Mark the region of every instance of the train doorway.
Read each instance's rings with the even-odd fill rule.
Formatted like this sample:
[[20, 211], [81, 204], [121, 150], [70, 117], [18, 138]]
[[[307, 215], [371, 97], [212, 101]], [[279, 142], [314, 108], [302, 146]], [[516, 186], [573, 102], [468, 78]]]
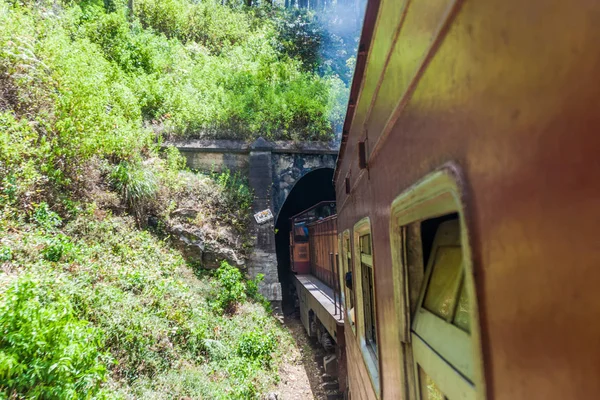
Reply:
[[335, 190], [332, 182], [333, 176], [333, 169], [327, 168], [322, 168], [310, 172], [303, 177], [295, 184], [283, 205], [277, 217], [275, 226], [276, 232], [275, 236], [279, 278], [281, 283], [282, 291], [282, 309], [284, 314], [288, 314], [294, 311], [294, 300], [292, 292], [293, 283], [290, 262], [289, 218], [322, 201], [335, 201]]

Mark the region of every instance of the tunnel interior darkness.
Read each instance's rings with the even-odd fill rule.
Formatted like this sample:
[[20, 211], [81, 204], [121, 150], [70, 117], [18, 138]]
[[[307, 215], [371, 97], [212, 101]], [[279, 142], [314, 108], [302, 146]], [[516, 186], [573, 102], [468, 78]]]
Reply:
[[335, 200], [335, 190], [332, 182], [333, 176], [333, 169], [327, 168], [322, 168], [310, 172], [299, 180], [292, 189], [278, 215], [275, 227], [276, 231], [275, 237], [278, 267], [278, 273], [282, 288], [282, 300], [283, 312], [287, 314], [294, 311], [294, 301], [291, 290], [293, 283], [293, 274], [290, 268], [290, 261], [289, 218], [322, 201], [326, 201]]

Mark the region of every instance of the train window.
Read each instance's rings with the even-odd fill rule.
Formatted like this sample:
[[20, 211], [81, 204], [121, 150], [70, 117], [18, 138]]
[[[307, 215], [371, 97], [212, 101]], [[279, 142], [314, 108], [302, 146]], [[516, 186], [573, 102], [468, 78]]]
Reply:
[[364, 257], [370, 255], [370, 247], [364, 248], [362, 246], [365, 241], [370, 242], [370, 235], [365, 235], [361, 237], [361, 281], [362, 290], [365, 337], [367, 343], [375, 355], [377, 355], [376, 319], [375, 310], [375, 303], [374, 284], [372, 258]]
[[463, 272], [462, 265], [462, 250], [460, 246], [460, 242], [458, 224], [458, 220], [454, 220], [443, 223], [438, 229], [436, 240], [446, 242], [444, 245], [437, 246], [429, 252], [430, 255], [434, 253], [435, 258], [431, 260], [434, 267], [432, 271], [423, 302], [423, 307], [439, 317], [447, 320], [454, 317], [458, 295], [457, 289], [459, 288], [462, 281]]
[[352, 259], [350, 243], [350, 233], [347, 229], [342, 236], [342, 258], [343, 272], [340, 277], [341, 281], [342, 293], [344, 297], [344, 305], [346, 310], [346, 320], [349, 321], [353, 332], [355, 333], [354, 301], [352, 267]]
[[469, 333], [470, 331], [470, 322], [471, 320], [469, 308], [469, 298], [464, 281], [464, 277], [463, 275], [457, 307], [455, 315], [453, 319], [453, 324]]
[[460, 201], [460, 193], [453, 174], [450, 170], [442, 170], [433, 174], [398, 197], [392, 205], [390, 231], [391, 237], [395, 296], [401, 328], [400, 332], [402, 368], [409, 399], [426, 400], [485, 399], [485, 393], [479, 336], [476, 326], [477, 308], [469, 244]]
[[379, 371], [378, 361], [379, 363], [377, 323], [376, 291], [375, 284], [375, 268], [373, 258], [372, 240], [369, 219], [365, 218], [357, 223], [354, 228], [354, 263], [354, 272], [356, 276], [354, 280], [356, 286], [354, 290], [356, 303], [354, 307], [359, 341], [364, 360], [376, 393], [380, 394]]
[[294, 242], [299, 243], [304, 243], [308, 242], [308, 238], [309, 232], [308, 227], [307, 227], [305, 222], [301, 222], [299, 223], [295, 223], [294, 226]]

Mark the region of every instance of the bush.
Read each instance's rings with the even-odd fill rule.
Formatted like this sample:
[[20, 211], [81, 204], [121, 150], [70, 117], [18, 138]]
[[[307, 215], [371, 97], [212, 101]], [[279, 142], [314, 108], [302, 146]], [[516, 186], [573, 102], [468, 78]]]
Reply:
[[259, 274], [256, 279], [251, 279], [247, 280], [239, 269], [231, 265], [226, 261], [222, 261], [220, 266], [215, 273], [215, 280], [213, 284], [214, 291], [214, 295], [209, 303], [215, 312], [222, 313], [231, 314], [236, 311], [238, 305], [244, 302], [247, 298], [251, 298], [264, 306], [266, 310], [270, 312], [270, 303], [260, 294], [258, 289], [260, 282], [264, 279], [264, 275]]
[[48, 230], [52, 230], [61, 225], [62, 224], [62, 220], [58, 214], [50, 209], [47, 203], [43, 202], [36, 206], [33, 214], [33, 218], [39, 226]]
[[259, 330], [253, 330], [242, 334], [237, 351], [240, 356], [254, 360], [260, 361], [262, 363], [269, 365], [272, 357], [271, 354], [274, 351], [276, 342], [273, 335]]
[[246, 287], [243, 275], [239, 269], [231, 265], [225, 261], [222, 261], [220, 267], [215, 273], [216, 283], [215, 281], [216, 296], [211, 301], [211, 305], [216, 312], [224, 312], [230, 314], [234, 312], [238, 304], [242, 302], [246, 299]]
[[74, 245], [69, 237], [62, 234], [58, 234], [48, 240], [46, 246], [42, 252], [43, 257], [48, 261], [54, 262], [65, 261], [69, 261], [74, 250]]
[[111, 181], [114, 187], [121, 195], [127, 207], [136, 217], [139, 223], [143, 222], [144, 211], [150, 201], [156, 193], [158, 189], [158, 183], [156, 178], [151, 169], [142, 167], [141, 165], [131, 164], [127, 162], [122, 162], [113, 169], [110, 175]]
[[110, 359], [101, 353], [101, 332], [77, 317], [69, 300], [53, 287], [51, 283], [25, 275], [12, 283], [0, 297], [0, 387], [0, 392], [8, 396], [35, 398], [77, 398], [81, 396], [87, 397], [97, 393], [106, 376], [106, 363]]

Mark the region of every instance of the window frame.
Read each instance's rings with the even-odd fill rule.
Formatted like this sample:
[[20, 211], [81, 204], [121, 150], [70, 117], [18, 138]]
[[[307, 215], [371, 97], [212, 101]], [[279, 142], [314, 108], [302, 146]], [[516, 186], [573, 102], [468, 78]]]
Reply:
[[[380, 367], [379, 363], [381, 359], [380, 352], [381, 348], [380, 343], [380, 336], [377, 324], [377, 302], [376, 273], [374, 259], [373, 239], [370, 218], [366, 217], [356, 223], [353, 228], [353, 284], [356, 333], [358, 338], [360, 350], [366, 365], [370, 380], [376, 394], [377, 398], [381, 398]], [[373, 312], [375, 316], [375, 329], [377, 348], [376, 354], [371, 345], [367, 343], [366, 336], [365, 321], [363, 317], [364, 307], [363, 297], [362, 276], [363, 263], [370, 266], [372, 270], [373, 280], [373, 295], [374, 301], [373, 308]], [[360, 247], [360, 237], [369, 234], [369, 242], [371, 250], [371, 255], [362, 255]]]
[[[482, 355], [478, 305], [475, 289], [474, 272], [469, 234], [465, 214], [464, 197], [458, 169], [452, 165], [447, 165], [430, 174], [402, 193], [392, 202], [390, 210], [390, 238], [395, 307], [399, 323], [400, 357], [404, 362], [401, 366], [407, 389], [407, 398], [417, 400], [419, 391], [418, 378], [416, 372], [417, 358], [434, 357], [434, 352], [424, 343], [416, 343], [421, 340], [411, 332], [414, 317], [421, 307], [424, 293], [423, 282], [427, 280], [431, 271], [425, 271], [425, 275], [416, 279], [410, 275], [411, 261], [407, 253], [409, 249], [409, 230], [414, 228], [415, 223], [450, 214], [457, 213], [460, 230], [460, 240], [463, 254], [464, 280], [470, 300], [471, 327], [470, 340], [473, 368], [473, 379], [475, 399], [482, 400], [486, 398], [486, 393]], [[411, 295], [411, 289], [416, 285], [420, 288], [418, 299]], [[423, 262], [421, 253], [421, 267]]]
[[[340, 241], [338, 248], [341, 250], [340, 255], [340, 266], [342, 266], [342, 272], [340, 275], [340, 282], [342, 301], [344, 308], [344, 312], [345, 320], [349, 322], [353, 334], [356, 335], [356, 323], [352, 324], [350, 317], [350, 310], [355, 308], [355, 300], [354, 291], [355, 287], [354, 283], [352, 291], [346, 287], [345, 276], [349, 271], [349, 266], [353, 261], [350, 234], [350, 230], [347, 229], [339, 235]], [[352, 276], [353, 284], [354, 282], [354, 272]]]

